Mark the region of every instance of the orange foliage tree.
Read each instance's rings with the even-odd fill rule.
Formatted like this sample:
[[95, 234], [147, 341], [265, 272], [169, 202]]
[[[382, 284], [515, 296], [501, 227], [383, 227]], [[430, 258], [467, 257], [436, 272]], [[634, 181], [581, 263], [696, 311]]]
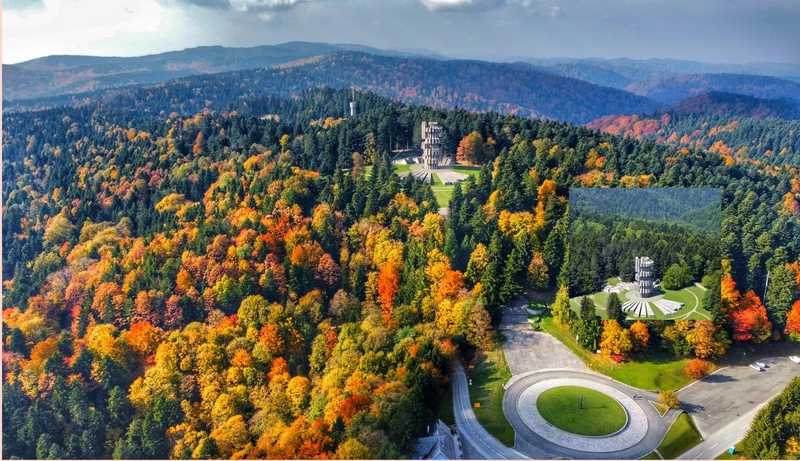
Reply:
[[700, 379], [708, 375], [710, 370], [711, 364], [703, 359], [695, 358], [689, 363], [685, 369], [688, 375], [695, 379]]
[[764, 341], [770, 337], [772, 329], [772, 323], [768, 320], [766, 309], [757, 295], [751, 289], [742, 297], [740, 309], [731, 312], [731, 318], [733, 325], [733, 333], [734, 339], [741, 341], [752, 340], [757, 343]]
[[796, 341], [800, 341], [800, 299], [793, 304], [791, 308], [787, 313], [787, 319], [785, 333], [787, 333], [791, 339]]
[[639, 351], [643, 350], [647, 348], [650, 337], [649, 331], [646, 323], [638, 320], [632, 324], [630, 328], [631, 338], [634, 350]]
[[384, 319], [385, 320], [392, 318], [393, 310], [393, 305], [395, 297], [399, 289], [400, 277], [400, 271], [401, 267], [399, 263], [393, 260], [388, 260], [380, 268], [378, 279], [378, 293], [381, 303]]

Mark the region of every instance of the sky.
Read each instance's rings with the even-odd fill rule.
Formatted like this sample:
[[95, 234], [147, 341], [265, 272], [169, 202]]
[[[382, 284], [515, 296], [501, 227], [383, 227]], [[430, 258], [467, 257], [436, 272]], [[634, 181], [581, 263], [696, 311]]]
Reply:
[[448, 57], [502, 60], [524, 57], [614, 58], [625, 57], [639, 59], [664, 58], [724, 63], [779, 62], [800, 64], [800, 0], [4, 0], [2, 6], [2, 63], [8, 64], [56, 54], [115, 56], [135, 56], [209, 45], [245, 47], [300, 41], [359, 44], [385, 49], [428, 50]]

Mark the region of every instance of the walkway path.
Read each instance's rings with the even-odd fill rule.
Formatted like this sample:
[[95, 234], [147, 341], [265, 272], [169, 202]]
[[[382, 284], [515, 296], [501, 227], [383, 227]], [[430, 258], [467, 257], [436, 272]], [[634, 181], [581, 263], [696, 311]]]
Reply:
[[[657, 447], [679, 412], [669, 412], [663, 419], [647, 400], [657, 400], [657, 393], [641, 391], [595, 373], [575, 370], [544, 370], [522, 377], [509, 386], [504, 398], [503, 405], [504, 413], [517, 434], [518, 439], [524, 439], [527, 443], [517, 446], [523, 453], [534, 456], [524, 450], [529, 446], [534, 446], [553, 454], [550, 456], [584, 459], [637, 459], [649, 453]], [[582, 437], [555, 430], [530, 415], [535, 411], [535, 400], [531, 400], [536, 393], [528, 391], [538, 383], [548, 383], [547, 386], [571, 384], [585, 386], [596, 386], [613, 397], [625, 407], [630, 419], [628, 425], [616, 436], [594, 438]]]

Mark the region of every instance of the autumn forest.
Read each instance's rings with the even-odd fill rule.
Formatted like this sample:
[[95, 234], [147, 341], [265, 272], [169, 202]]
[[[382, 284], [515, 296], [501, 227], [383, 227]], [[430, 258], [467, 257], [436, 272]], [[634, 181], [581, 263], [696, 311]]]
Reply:
[[[681, 357], [720, 358], [733, 343], [800, 340], [800, 169], [774, 156], [734, 154], [687, 143], [676, 145], [618, 136], [566, 123], [495, 113], [407, 105], [366, 92], [356, 94], [360, 115], [343, 117], [351, 92], [324, 88], [303, 91], [292, 96], [215, 97], [213, 86], [194, 87], [192, 79], [130, 90], [69, 106], [3, 114], [3, 413], [3, 458], [299, 458], [407, 458], [411, 445], [437, 416], [454, 360], [494, 346], [502, 305], [526, 289], [544, 293], [569, 293], [569, 189], [579, 187], [700, 187], [721, 189], [722, 222], [719, 270], [701, 268], [712, 286], [704, 302], [714, 319], [651, 328], [650, 346]], [[397, 176], [391, 158], [398, 150], [419, 146], [422, 121], [438, 121], [444, 129], [443, 150], [481, 170], [454, 188], [449, 203], [439, 203], [430, 185]]]

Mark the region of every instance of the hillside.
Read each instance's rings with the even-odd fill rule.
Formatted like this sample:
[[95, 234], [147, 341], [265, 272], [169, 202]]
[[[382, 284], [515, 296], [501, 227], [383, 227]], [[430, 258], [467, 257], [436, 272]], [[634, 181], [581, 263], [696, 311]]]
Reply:
[[769, 99], [789, 99], [800, 103], [800, 83], [774, 77], [734, 74], [700, 74], [698, 75], [683, 75], [671, 76], [633, 83], [625, 87], [626, 90], [638, 95], [650, 98], [665, 104], [674, 104], [691, 97], [710, 92], [724, 92]]
[[609, 59], [599, 59], [595, 58], [581, 59], [555, 58], [545, 59], [518, 58], [523, 61], [551, 70], [557, 74], [585, 80], [598, 84], [623, 89], [632, 83], [676, 77], [682, 75], [715, 74], [732, 74], [776, 77], [800, 83], [800, 65], [796, 64], [761, 62], [749, 64], [721, 64], [669, 59], [654, 59], [640, 60], [627, 58]]
[[339, 45], [305, 42], [291, 42], [286, 44], [260, 46], [248, 48], [233, 48], [218, 46], [199, 47], [176, 51], [138, 57], [50, 56], [11, 65], [3, 64], [3, 99], [9, 101], [72, 94], [121, 86], [154, 83], [196, 74], [215, 73], [272, 66], [320, 54], [346, 50], [357, 50], [380, 54], [401, 54], [396, 52], [380, 50], [360, 45]]
[[133, 98], [133, 105], [141, 99], [165, 99], [159, 110], [185, 112], [199, 111], [206, 107], [207, 100], [214, 108], [239, 99], [269, 94], [288, 96], [306, 89], [324, 86], [335, 88], [355, 87], [410, 104], [424, 104], [439, 108], [464, 108], [477, 111], [494, 111], [528, 117], [545, 118], [583, 123], [614, 113], [646, 112], [657, 109], [660, 105], [647, 99], [621, 91], [555, 75], [524, 64], [501, 64], [477, 61], [437, 60], [426, 58], [385, 56], [349, 51], [314, 56], [286, 63], [275, 69], [255, 69], [187, 77], [142, 89], [134, 88], [59, 97], [49, 99], [6, 103], [7, 109], [82, 103], [87, 98], [107, 99], [113, 97]]
[[[723, 156], [730, 164], [737, 160], [758, 159], [769, 163], [795, 165], [800, 161], [800, 121], [771, 118], [762, 119], [727, 116], [705, 112], [692, 113], [670, 112], [661, 114], [645, 115], [617, 115], [604, 117], [589, 123], [587, 127], [600, 130], [613, 135], [621, 135], [638, 139], [650, 139], [658, 142], [686, 148], [706, 149]], [[761, 113], [761, 107], [776, 107], [772, 104], [763, 105], [758, 101], [748, 113]], [[719, 108], [725, 106], [715, 105]]]
[[800, 103], [784, 99], [766, 99], [737, 94], [718, 92], [711, 92], [687, 99], [662, 110], [664, 112], [697, 113], [715, 114], [727, 117], [739, 117], [762, 119], [771, 117], [785, 119], [800, 119]]

